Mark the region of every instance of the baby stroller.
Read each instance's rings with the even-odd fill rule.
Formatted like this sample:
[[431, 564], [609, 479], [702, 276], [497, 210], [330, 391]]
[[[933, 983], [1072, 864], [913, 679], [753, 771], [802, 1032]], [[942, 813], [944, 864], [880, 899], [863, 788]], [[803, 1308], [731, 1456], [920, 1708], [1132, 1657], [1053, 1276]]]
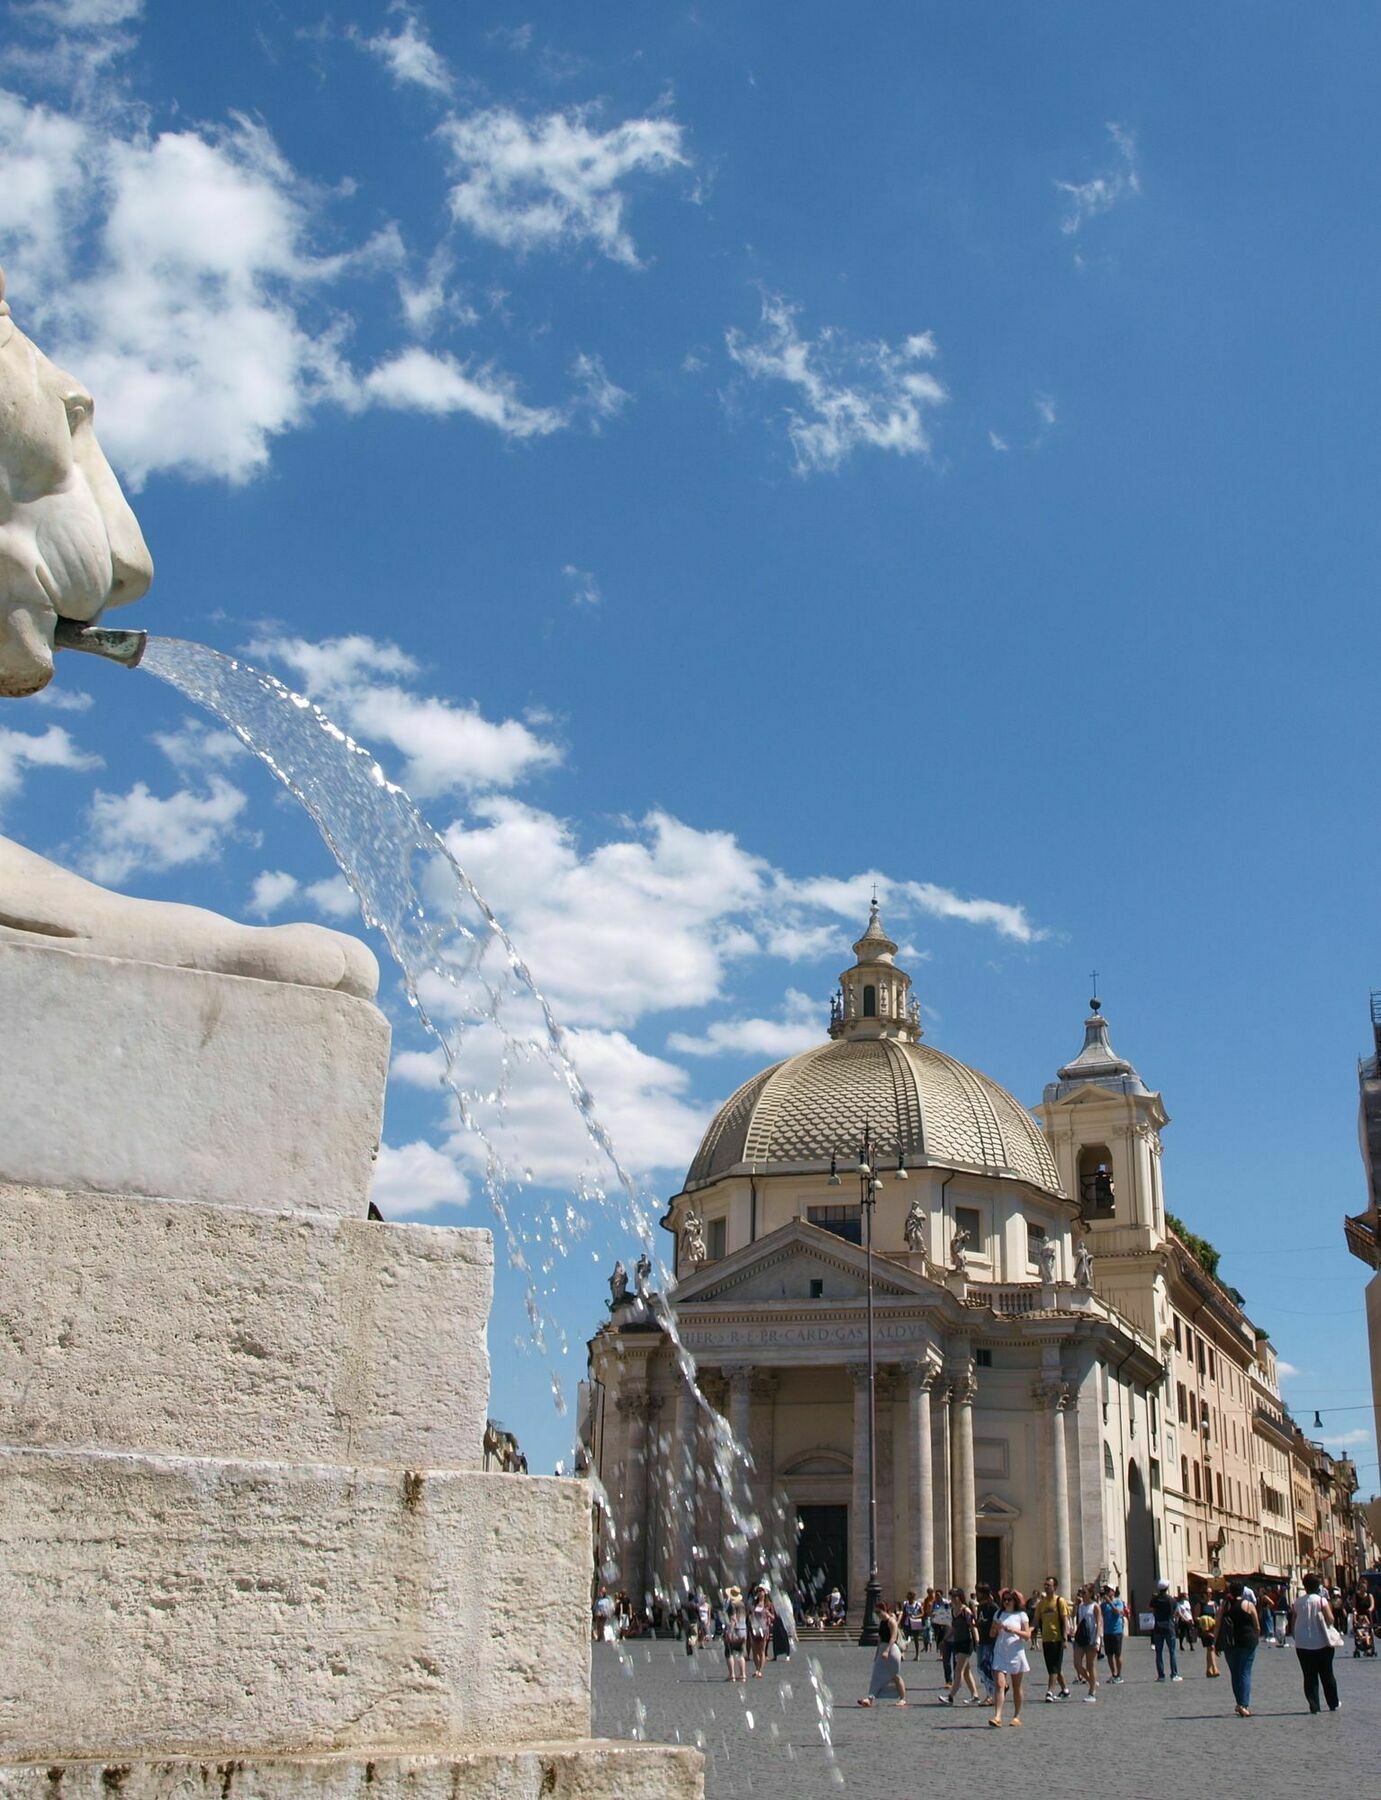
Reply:
[[1373, 1621], [1370, 1615], [1354, 1614], [1353, 1627], [1354, 1646], [1353, 1657], [1357, 1658], [1362, 1656], [1375, 1657], [1376, 1653], [1374, 1639]]

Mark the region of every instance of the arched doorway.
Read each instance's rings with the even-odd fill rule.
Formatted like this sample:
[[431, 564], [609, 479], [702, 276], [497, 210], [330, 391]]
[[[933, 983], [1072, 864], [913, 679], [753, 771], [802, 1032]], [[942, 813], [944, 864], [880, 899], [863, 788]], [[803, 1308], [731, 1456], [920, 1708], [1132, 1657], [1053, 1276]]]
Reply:
[[837, 1586], [847, 1597], [849, 1581], [851, 1459], [835, 1448], [819, 1446], [789, 1462], [778, 1475], [789, 1519], [794, 1522], [796, 1591], [803, 1604], [815, 1607]]
[[1143, 1480], [1136, 1459], [1129, 1461], [1128, 1482], [1127, 1548], [1128, 1556], [1128, 1602], [1134, 1619], [1138, 1609], [1144, 1610], [1148, 1607], [1156, 1575], [1156, 1562], [1153, 1520]]

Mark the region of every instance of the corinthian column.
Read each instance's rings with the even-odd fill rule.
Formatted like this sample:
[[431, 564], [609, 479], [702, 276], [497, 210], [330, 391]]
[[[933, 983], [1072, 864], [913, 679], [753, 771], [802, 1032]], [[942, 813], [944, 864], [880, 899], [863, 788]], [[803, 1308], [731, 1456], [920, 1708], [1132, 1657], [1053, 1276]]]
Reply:
[[1060, 1380], [1047, 1378], [1036, 1385], [1035, 1396], [1046, 1414], [1044, 1460], [1049, 1476], [1047, 1511], [1047, 1543], [1049, 1570], [1056, 1575], [1061, 1593], [1068, 1593], [1071, 1578], [1070, 1559], [1069, 1492], [1065, 1437], [1065, 1413], [1070, 1401], [1069, 1387]]
[[647, 1585], [647, 1550], [649, 1530], [647, 1437], [650, 1403], [647, 1393], [620, 1395], [616, 1406], [625, 1419], [626, 1449], [623, 1489], [616, 1515], [618, 1520], [618, 1560], [621, 1578], [626, 1590], [636, 1606], [644, 1605]]
[[954, 1584], [971, 1592], [976, 1580], [976, 1495], [975, 1491], [972, 1410], [978, 1386], [971, 1373], [965, 1373], [953, 1382], [950, 1389], [951, 1415], [953, 1531], [952, 1555]]
[[905, 1367], [907, 1382], [907, 1445], [909, 1492], [908, 1558], [910, 1573], [909, 1584], [921, 1595], [935, 1583], [935, 1554], [931, 1393], [938, 1372], [927, 1363], [913, 1363]]
[[669, 1584], [677, 1601], [685, 1596], [687, 1583], [693, 1590], [695, 1583], [694, 1555], [696, 1496], [696, 1453], [697, 1407], [691, 1385], [683, 1379], [677, 1389], [675, 1413], [675, 1443], [669, 1499], [671, 1530]]
[[750, 1577], [744, 1557], [756, 1558], [756, 1539], [759, 1527], [755, 1514], [752, 1491], [753, 1473], [751, 1430], [751, 1413], [754, 1369], [750, 1364], [725, 1365], [723, 1372], [728, 1384], [728, 1422], [734, 1439], [733, 1468], [726, 1498], [729, 1502], [730, 1517], [726, 1519], [726, 1539], [742, 1539], [742, 1544], [724, 1545], [726, 1560], [735, 1573], [730, 1578], [741, 1583]]

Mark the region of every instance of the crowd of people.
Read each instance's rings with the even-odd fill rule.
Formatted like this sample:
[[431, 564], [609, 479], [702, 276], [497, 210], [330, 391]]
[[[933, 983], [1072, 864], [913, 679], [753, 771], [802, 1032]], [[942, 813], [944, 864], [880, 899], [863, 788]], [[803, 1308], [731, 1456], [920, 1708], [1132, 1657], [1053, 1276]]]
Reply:
[[[988, 1704], [990, 1726], [1020, 1725], [1034, 1647], [1039, 1644], [1046, 1680], [1043, 1702], [1056, 1705], [1073, 1697], [1065, 1669], [1066, 1655], [1085, 1704], [1099, 1703], [1100, 1663], [1107, 1664], [1103, 1685], [1121, 1685], [1129, 1610], [1116, 1585], [1085, 1584], [1070, 1601], [1050, 1575], [1032, 1600], [1012, 1588], [915, 1592], [882, 1612], [869, 1692], [857, 1704], [869, 1708], [891, 1693], [899, 1706], [909, 1705], [902, 1669], [907, 1646], [915, 1663], [933, 1647], [942, 1662], [941, 1706]], [[1157, 1681], [1182, 1682], [1176, 1649], [1198, 1641], [1204, 1648], [1206, 1678], [1221, 1676], [1220, 1657], [1227, 1664], [1237, 1716], [1250, 1717], [1253, 1662], [1262, 1641], [1296, 1650], [1309, 1712], [1340, 1708], [1332, 1661], [1351, 1633], [1354, 1656], [1374, 1656], [1376, 1600], [1365, 1585], [1347, 1599], [1336, 1589], [1330, 1595], [1316, 1574], [1308, 1574], [1293, 1603], [1280, 1591], [1257, 1593], [1240, 1578], [1229, 1582], [1220, 1596], [1201, 1595], [1197, 1607], [1186, 1593], [1172, 1594], [1168, 1581], [1158, 1581], [1149, 1615]]]
[[[903, 1670], [908, 1649], [912, 1664], [934, 1652], [942, 1671], [939, 1705], [988, 1705], [990, 1726], [1020, 1726], [1036, 1647], [1045, 1673], [1044, 1704], [1067, 1703], [1079, 1687], [1084, 1704], [1098, 1704], [1101, 1689], [1123, 1683], [1125, 1639], [1132, 1625], [1128, 1606], [1117, 1585], [1087, 1583], [1068, 1599], [1052, 1574], [1030, 1599], [1014, 1588], [908, 1592], [905, 1599], [879, 1609], [879, 1633], [865, 1709], [892, 1695], [900, 1707], [909, 1703]], [[1250, 1717], [1254, 1660], [1262, 1643], [1296, 1651], [1309, 1712], [1340, 1708], [1333, 1659], [1351, 1637], [1353, 1656], [1374, 1656], [1377, 1601], [1365, 1584], [1348, 1597], [1307, 1573], [1298, 1596], [1234, 1579], [1218, 1595], [1173, 1593], [1167, 1580], [1158, 1581], [1148, 1614], [1156, 1681], [1182, 1682], [1178, 1652], [1202, 1647], [1206, 1679], [1219, 1679], [1226, 1664], [1237, 1716]], [[729, 1585], [715, 1597], [689, 1589], [679, 1604], [636, 1612], [626, 1594], [599, 1589], [591, 1620], [597, 1641], [669, 1633], [684, 1640], [687, 1655], [720, 1643], [730, 1683], [762, 1678], [767, 1661], [791, 1657], [798, 1631], [844, 1625], [848, 1604], [837, 1586], [818, 1598], [774, 1596], [768, 1584]]]

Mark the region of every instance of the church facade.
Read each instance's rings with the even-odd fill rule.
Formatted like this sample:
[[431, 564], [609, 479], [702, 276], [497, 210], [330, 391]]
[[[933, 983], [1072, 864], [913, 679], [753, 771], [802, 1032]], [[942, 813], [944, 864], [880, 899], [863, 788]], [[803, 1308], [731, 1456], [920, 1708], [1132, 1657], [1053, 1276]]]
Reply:
[[[1188, 1392], [1174, 1369], [1183, 1251], [1166, 1224], [1159, 1159], [1164, 1106], [1113, 1049], [1096, 1002], [1081, 1051], [1046, 1090], [1038, 1120], [995, 1082], [922, 1042], [917, 1003], [875, 906], [834, 1002], [827, 1041], [748, 1080], [720, 1109], [662, 1223], [675, 1242], [673, 1316], [697, 1369], [698, 1394], [668, 1341], [657, 1296], [618, 1295], [590, 1345], [590, 1458], [607, 1497], [602, 1564], [631, 1596], [673, 1595], [765, 1575], [811, 1595], [839, 1586], [857, 1617], [874, 1552], [883, 1595], [984, 1581], [1028, 1587], [1053, 1571], [1064, 1587], [1107, 1579], [1144, 1610], [1156, 1580], [1259, 1563], [1201, 1516], [1205, 1448], [1194, 1426], [1201, 1501], [1190, 1501]], [[1250, 1354], [1252, 1330], [1223, 1289], [1194, 1294], [1193, 1357], [1206, 1325]], [[742, 1471], [715, 1455], [721, 1417], [752, 1460]], [[872, 1382], [867, 1348], [871, 1267]], [[1213, 1324], [1220, 1300], [1236, 1316]]]

